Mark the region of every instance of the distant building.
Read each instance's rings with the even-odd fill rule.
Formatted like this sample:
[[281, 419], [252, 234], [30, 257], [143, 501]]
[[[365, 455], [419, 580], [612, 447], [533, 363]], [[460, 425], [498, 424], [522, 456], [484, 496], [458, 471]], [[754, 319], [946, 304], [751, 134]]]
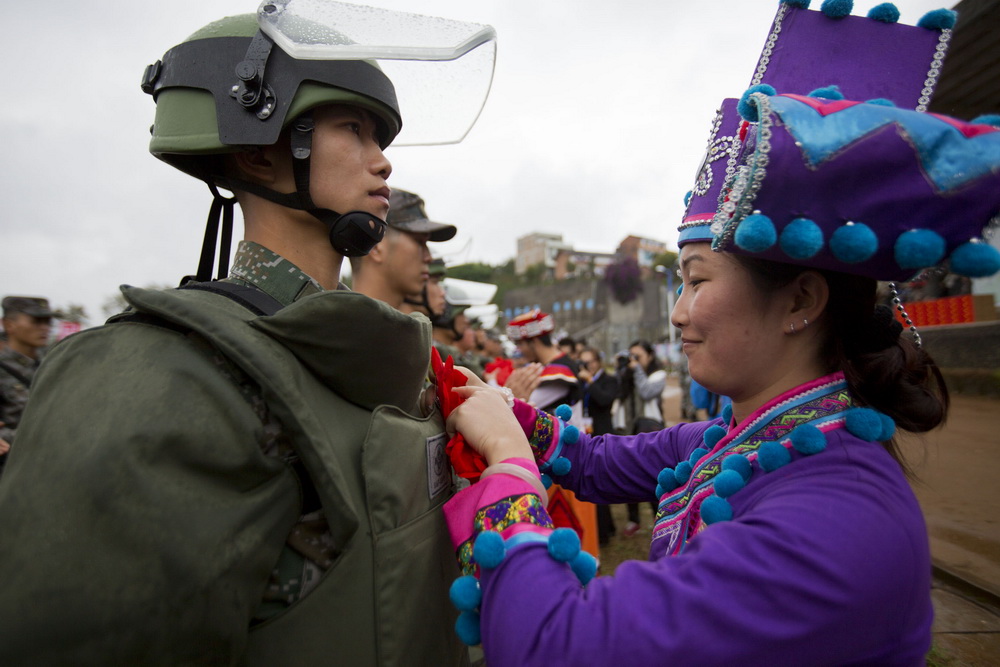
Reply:
[[568, 250], [561, 250], [557, 256], [554, 271], [554, 278], [559, 281], [571, 277], [586, 278], [603, 277], [606, 267], [614, 262], [616, 255], [612, 253], [603, 253]]
[[545, 266], [550, 272], [554, 273], [558, 256], [561, 251], [572, 251], [572, 246], [568, 245], [563, 242], [561, 234], [532, 233], [517, 239], [517, 254], [515, 260], [515, 274], [520, 275], [525, 274], [529, 268], [540, 264]]

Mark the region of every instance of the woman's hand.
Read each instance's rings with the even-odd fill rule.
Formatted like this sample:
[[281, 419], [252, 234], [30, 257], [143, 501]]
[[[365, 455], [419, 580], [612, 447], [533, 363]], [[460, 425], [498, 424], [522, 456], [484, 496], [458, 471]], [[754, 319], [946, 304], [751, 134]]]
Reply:
[[491, 385], [486, 384], [478, 375], [466, 367], [460, 366], [455, 366], [455, 370], [457, 370], [467, 377], [467, 381], [466, 386], [484, 387], [488, 387]]
[[540, 382], [540, 377], [544, 369], [544, 365], [537, 363], [532, 363], [520, 368], [514, 370], [507, 380], [505, 387], [510, 389], [515, 397], [527, 403], [532, 392], [536, 389]]
[[467, 444], [484, 457], [489, 465], [514, 457], [532, 459], [533, 455], [519, 423], [500, 392], [480, 382], [481, 386], [472, 386], [471, 382], [467, 386], [454, 388], [455, 393], [464, 398], [464, 402], [453, 410], [446, 423], [448, 434], [461, 433]]

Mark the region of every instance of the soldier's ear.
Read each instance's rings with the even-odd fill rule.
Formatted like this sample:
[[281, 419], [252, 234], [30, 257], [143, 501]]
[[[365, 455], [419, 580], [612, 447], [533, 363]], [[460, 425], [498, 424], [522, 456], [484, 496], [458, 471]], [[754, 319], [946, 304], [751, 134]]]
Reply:
[[266, 149], [269, 147], [250, 146], [234, 154], [233, 159], [240, 178], [265, 185], [273, 184], [278, 178], [276, 167], [271, 152]]
[[376, 264], [380, 264], [384, 262], [386, 258], [386, 246], [387, 238], [383, 238], [383, 240], [376, 244], [368, 253], [367, 258]]

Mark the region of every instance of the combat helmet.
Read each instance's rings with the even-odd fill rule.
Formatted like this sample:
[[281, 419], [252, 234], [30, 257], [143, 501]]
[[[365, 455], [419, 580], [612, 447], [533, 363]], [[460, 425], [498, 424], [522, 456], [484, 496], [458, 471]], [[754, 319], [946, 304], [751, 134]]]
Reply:
[[[311, 109], [327, 104], [347, 104], [364, 108], [376, 117], [380, 147], [386, 148], [401, 131], [402, 123], [396, 88], [377, 61], [454, 61], [473, 51], [489, 59], [488, 79], [474, 114], [457, 140], [463, 138], [478, 116], [491, 83], [496, 34], [491, 27], [322, 0], [264, 0], [256, 13], [225, 18], [203, 27], [145, 69], [141, 86], [157, 103], [149, 150], [157, 157], [207, 183], [213, 196], [197, 279], [210, 279], [221, 215], [223, 220], [219, 277], [226, 274], [235, 199], [221, 195], [218, 188], [244, 190], [286, 207], [307, 211], [327, 226], [332, 247], [345, 256], [365, 255], [384, 236], [385, 222], [364, 211], [337, 212], [316, 207], [310, 195], [310, 159], [313, 125]], [[290, 133], [296, 192], [285, 194], [226, 175], [224, 156], [250, 146], [274, 145], [286, 128]], [[421, 139], [411, 143], [449, 143], [449, 139]]]

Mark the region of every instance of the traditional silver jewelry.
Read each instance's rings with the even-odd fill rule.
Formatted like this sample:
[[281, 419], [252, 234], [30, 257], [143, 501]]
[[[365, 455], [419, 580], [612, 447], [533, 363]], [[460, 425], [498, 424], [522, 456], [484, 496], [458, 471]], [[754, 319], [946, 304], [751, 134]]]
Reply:
[[889, 282], [889, 288], [892, 299], [892, 303], [901, 316], [913, 337], [915, 343], [918, 348], [922, 348], [922, 339], [911, 319], [905, 309], [899, 296], [896, 282]]
[[515, 402], [515, 398], [513, 393], [511, 389], [507, 387], [499, 387], [498, 389], [504, 398], [509, 408], [513, 409]]

